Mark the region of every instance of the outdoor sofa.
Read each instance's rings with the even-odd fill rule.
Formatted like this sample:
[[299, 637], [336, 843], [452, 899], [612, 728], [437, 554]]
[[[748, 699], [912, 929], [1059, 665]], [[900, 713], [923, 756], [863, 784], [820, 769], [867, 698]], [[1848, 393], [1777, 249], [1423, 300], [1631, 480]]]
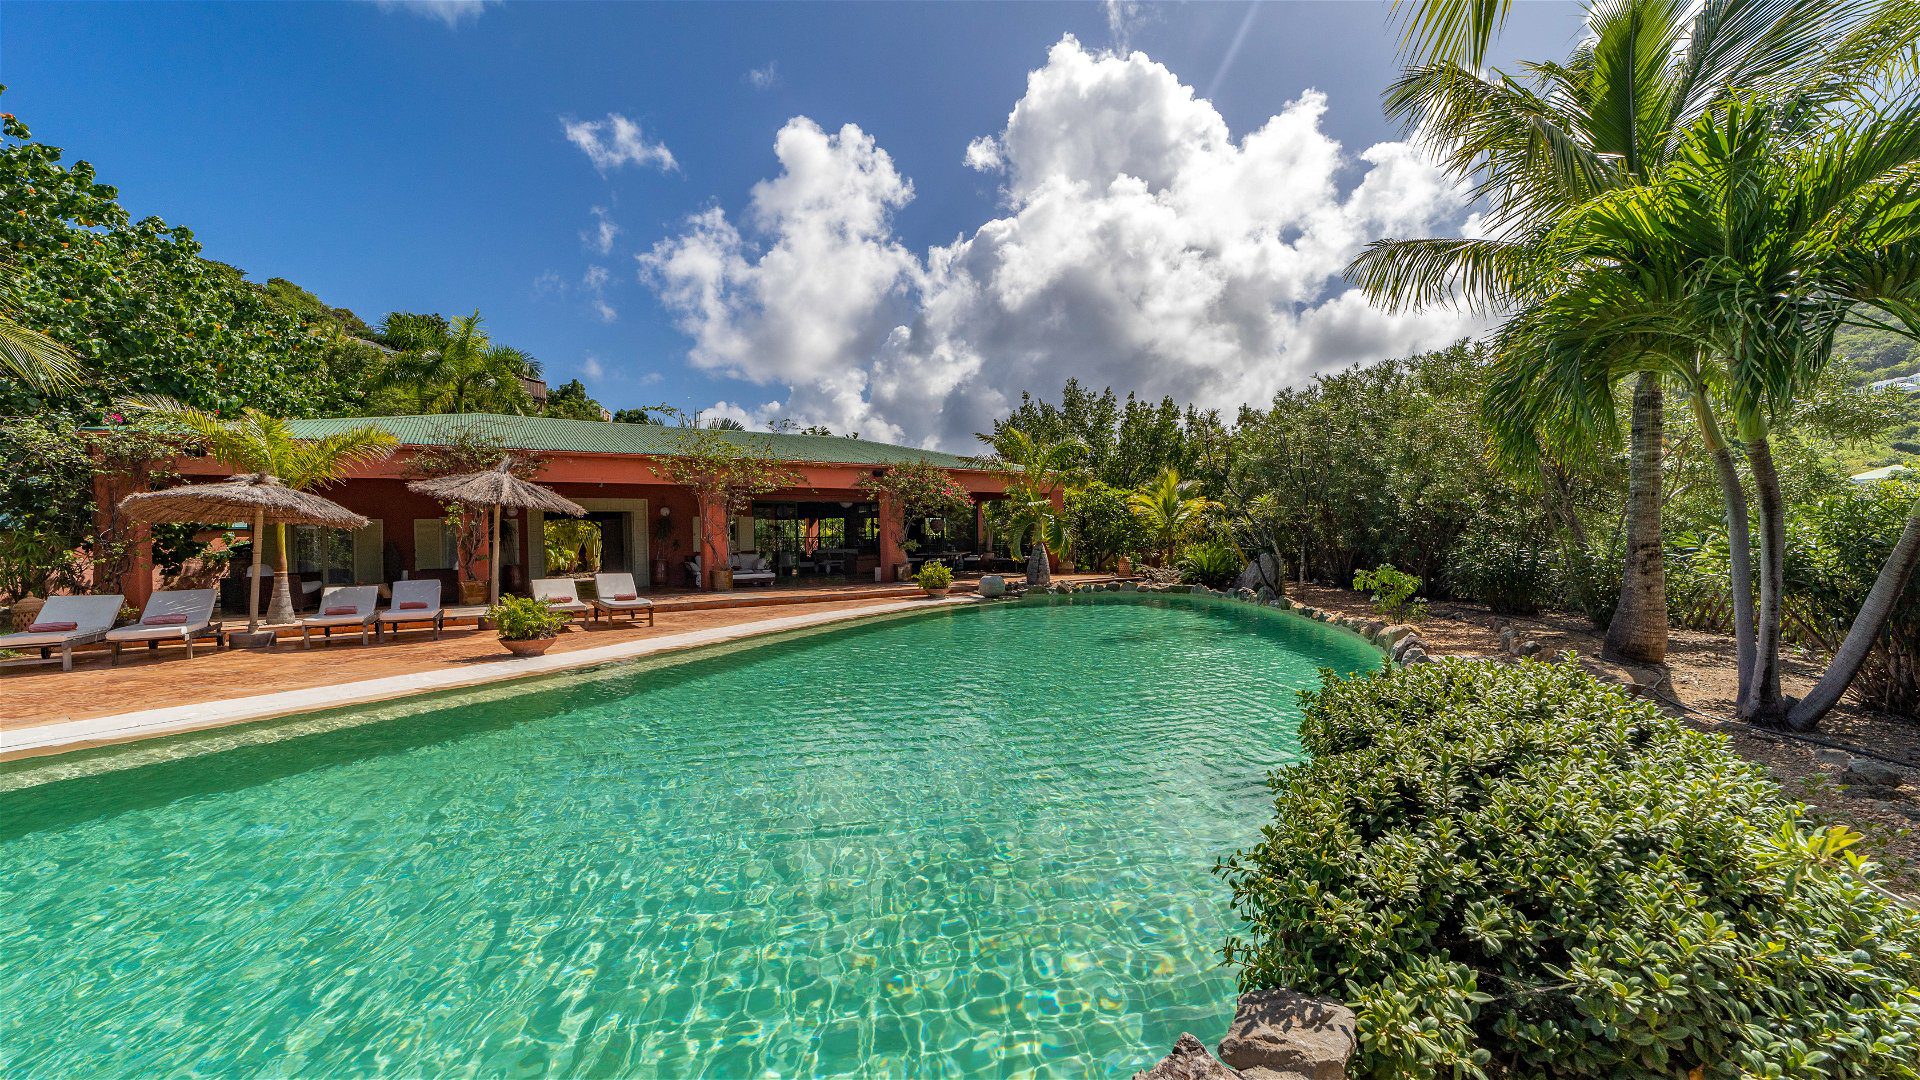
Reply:
[[217, 592], [214, 588], [187, 590], [157, 591], [149, 598], [138, 622], [112, 630], [104, 637], [110, 648], [109, 664], [117, 664], [122, 648], [127, 645], [145, 644], [151, 652], [166, 641], [185, 644], [187, 658], [192, 659], [196, 639], [213, 636], [217, 645], [222, 625], [213, 618]]
[[0, 649], [40, 651], [40, 659], [24, 662], [51, 663], [56, 649], [63, 671], [71, 671], [73, 663], [73, 650], [78, 646], [101, 641], [113, 627], [125, 598], [121, 594], [83, 596], [65, 595], [49, 597], [31, 626], [24, 632], [0, 635]]

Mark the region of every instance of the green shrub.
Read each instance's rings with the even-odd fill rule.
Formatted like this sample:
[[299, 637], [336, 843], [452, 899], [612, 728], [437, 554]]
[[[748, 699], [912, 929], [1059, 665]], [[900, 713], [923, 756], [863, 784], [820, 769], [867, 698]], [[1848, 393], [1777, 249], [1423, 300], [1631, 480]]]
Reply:
[[1623, 548], [1616, 535], [1613, 539], [1580, 545], [1572, 545], [1563, 553], [1560, 569], [1560, 591], [1568, 607], [1585, 615], [1593, 627], [1603, 631], [1610, 625], [1619, 603], [1624, 561]]
[[[1786, 559], [1787, 593], [1795, 608], [1804, 611], [1811, 626], [1829, 643], [1843, 640], [1920, 497], [1920, 481], [1890, 479], [1833, 493], [1795, 510], [1790, 518]], [[1869, 707], [1904, 716], [1920, 715], [1920, 575], [1912, 575], [1850, 689], [1853, 696]]]
[[1514, 615], [1537, 614], [1552, 585], [1552, 565], [1539, 539], [1521, 525], [1496, 517], [1477, 519], [1447, 552], [1446, 579], [1457, 594], [1485, 604], [1496, 613]]
[[1239, 575], [1246, 561], [1239, 549], [1224, 540], [1210, 539], [1187, 545], [1176, 560], [1184, 579], [1217, 588], [1227, 585]]
[[1259, 844], [1222, 862], [1247, 930], [1226, 949], [1245, 989], [1285, 986], [1349, 1001], [1360, 1018], [1356, 1077], [1915, 1077], [1920, 1019], [1920, 915], [1878, 891], [1844, 828], [1811, 829], [1759, 769], [1738, 759], [1719, 737], [1699, 733], [1564, 666], [1529, 662], [1514, 666], [1451, 660], [1325, 683], [1306, 695], [1302, 737], [1313, 758], [1273, 778], [1276, 814]]
[[917, 584], [925, 590], [948, 589], [954, 580], [952, 570], [942, 562], [937, 560], [930, 560], [924, 564], [915, 577]]
[[1353, 589], [1360, 591], [1370, 591], [1375, 612], [1395, 621], [1420, 619], [1426, 615], [1426, 603], [1412, 599], [1422, 583], [1418, 577], [1400, 571], [1391, 564], [1383, 564], [1373, 570], [1359, 570], [1354, 574]]
[[1089, 567], [1108, 567], [1119, 557], [1134, 557], [1145, 548], [1146, 540], [1138, 520], [1127, 506], [1127, 491], [1094, 481], [1085, 487], [1069, 491], [1065, 497], [1065, 516], [1073, 547], [1082, 562]]
[[525, 597], [503, 596], [487, 610], [487, 617], [494, 622], [501, 640], [525, 640], [557, 636], [557, 631], [569, 621], [569, 615], [556, 611], [543, 601]]

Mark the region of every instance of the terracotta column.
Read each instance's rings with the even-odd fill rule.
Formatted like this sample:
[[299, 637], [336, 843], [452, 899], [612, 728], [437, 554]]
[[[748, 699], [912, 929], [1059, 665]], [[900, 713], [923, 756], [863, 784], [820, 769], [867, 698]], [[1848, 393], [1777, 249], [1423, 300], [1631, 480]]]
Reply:
[[702, 495], [698, 500], [698, 510], [704, 523], [704, 545], [700, 553], [701, 580], [695, 587], [704, 590], [711, 587], [711, 570], [728, 566], [731, 543], [728, 536], [733, 524], [721, 500]]
[[895, 567], [907, 562], [907, 553], [899, 539], [905, 532], [904, 510], [890, 493], [883, 491], [879, 494], [878, 509], [880, 565], [883, 579], [891, 579]]
[[[135, 477], [96, 471], [94, 482], [96, 547], [92, 586], [97, 591], [116, 586], [127, 604], [142, 608], [155, 590], [151, 527], [147, 523], [124, 520], [116, 511], [119, 499], [146, 488]], [[102, 549], [117, 543], [124, 546], [116, 565], [113, 552]]]

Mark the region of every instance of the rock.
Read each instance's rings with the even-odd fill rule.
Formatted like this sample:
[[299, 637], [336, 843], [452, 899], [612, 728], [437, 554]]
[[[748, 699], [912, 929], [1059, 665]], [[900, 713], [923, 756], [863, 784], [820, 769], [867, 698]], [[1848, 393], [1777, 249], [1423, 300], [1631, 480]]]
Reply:
[[1400, 660], [1409, 651], [1421, 647], [1420, 638], [1415, 634], [1408, 634], [1397, 641], [1390, 651], [1390, 656], [1395, 660]]
[[1255, 599], [1264, 604], [1271, 601], [1275, 595], [1270, 587], [1263, 584], [1256, 589], [1254, 593]]
[[1875, 759], [1854, 757], [1841, 775], [1841, 780], [1846, 783], [1880, 787], [1897, 787], [1904, 781], [1904, 773], [1898, 767]]
[[1169, 1054], [1150, 1069], [1137, 1071], [1132, 1080], [1236, 1080], [1241, 1074], [1213, 1057], [1202, 1043], [1191, 1034], [1183, 1033]]
[[1360, 628], [1361, 632], [1371, 640], [1378, 641], [1382, 632], [1387, 628], [1383, 620], [1370, 620]]
[[1501, 628], [1499, 635], [1500, 648], [1504, 652], [1511, 653], [1515, 652], [1516, 638], [1513, 630], [1510, 626]]
[[1120, 583], [1119, 591], [1124, 592], [1135, 592], [1140, 591], [1140, 587], [1137, 583], [1130, 581]]
[[1852, 762], [1852, 756], [1847, 751], [1835, 748], [1822, 748], [1814, 750], [1813, 761], [1820, 766], [1841, 769], [1847, 768]]
[[1279, 596], [1273, 601], [1274, 605], [1282, 609], [1289, 609], [1295, 606], [1293, 602], [1286, 596]]
[[1537, 655], [1541, 652], [1542, 646], [1536, 641], [1532, 640], [1528, 640], [1520, 644], [1518, 651], [1518, 655], [1522, 657], [1529, 657]]
[[989, 574], [982, 577], [979, 582], [978, 591], [981, 596], [989, 598], [997, 598], [1006, 594], [1007, 588], [1005, 579], [1000, 575]]
[[1404, 667], [1432, 662], [1431, 658], [1427, 655], [1423, 649], [1416, 645], [1405, 652], [1400, 658], [1400, 662]]
[[1345, 1080], [1347, 1063], [1357, 1047], [1355, 1013], [1339, 1002], [1276, 988], [1241, 995], [1228, 1033], [1218, 1046], [1219, 1058], [1237, 1070], [1272, 1070], [1276, 1075], [1307, 1080]]
[[1416, 628], [1410, 624], [1393, 624], [1385, 627], [1377, 637], [1378, 643], [1383, 647], [1390, 648], [1403, 639], [1416, 634]]
[[1211, 591], [1205, 585], [1199, 584], [1195, 584], [1190, 587], [1190, 591], [1192, 595], [1206, 595]]
[[1254, 599], [1256, 594], [1251, 588], [1242, 587], [1234, 591], [1235, 597], [1243, 601], [1250, 601]]

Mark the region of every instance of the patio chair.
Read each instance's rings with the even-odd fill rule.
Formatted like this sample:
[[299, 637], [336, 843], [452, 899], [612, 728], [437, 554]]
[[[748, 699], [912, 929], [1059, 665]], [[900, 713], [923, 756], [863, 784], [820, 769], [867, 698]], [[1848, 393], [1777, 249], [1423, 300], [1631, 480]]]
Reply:
[[443, 631], [445, 614], [441, 599], [442, 582], [433, 578], [398, 580], [391, 584], [391, 601], [389, 606], [379, 612], [375, 619], [375, 636], [379, 638], [383, 625], [396, 634], [403, 625], [430, 624], [435, 640], [439, 640]]
[[530, 593], [534, 599], [547, 603], [552, 610], [575, 615], [591, 615], [593, 609], [579, 598], [576, 581], [571, 578], [533, 579], [530, 585]]
[[323, 631], [323, 638], [330, 641], [332, 629], [358, 630], [362, 645], [368, 644], [370, 633], [377, 632], [376, 624], [379, 586], [346, 586], [327, 589], [322, 595], [319, 604], [319, 614], [301, 620], [302, 648], [311, 648], [311, 632], [316, 629]]
[[24, 632], [0, 635], [0, 649], [39, 650], [40, 659], [10, 663], [51, 663], [56, 649], [63, 671], [71, 671], [73, 662], [73, 650], [78, 646], [102, 640], [112, 628], [123, 603], [122, 594], [88, 596], [63, 595], [48, 598], [33, 624]]
[[187, 659], [192, 659], [196, 639], [213, 636], [217, 643], [223, 626], [212, 618], [218, 590], [209, 589], [157, 591], [148, 599], [138, 623], [112, 630], [104, 637], [110, 646], [110, 665], [117, 664], [123, 645], [144, 643], [150, 652], [156, 652], [162, 642], [184, 642]]
[[632, 573], [601, 573], [595, 575], [596, 596], [593, 602], [596, 612], [605, 612], [610, 620], [617, 612], [627, 612], [634, 622], [643, 611], [648, 616], [648, 626], [654, 625], [654, 612], [651, 600], [638, 596]]
[[738, 553], [731, 556], [730, 563], [734, 585], [761, 585], [772, 587], [777, 579], [777, 575], [764, 557], [750, 553]]

